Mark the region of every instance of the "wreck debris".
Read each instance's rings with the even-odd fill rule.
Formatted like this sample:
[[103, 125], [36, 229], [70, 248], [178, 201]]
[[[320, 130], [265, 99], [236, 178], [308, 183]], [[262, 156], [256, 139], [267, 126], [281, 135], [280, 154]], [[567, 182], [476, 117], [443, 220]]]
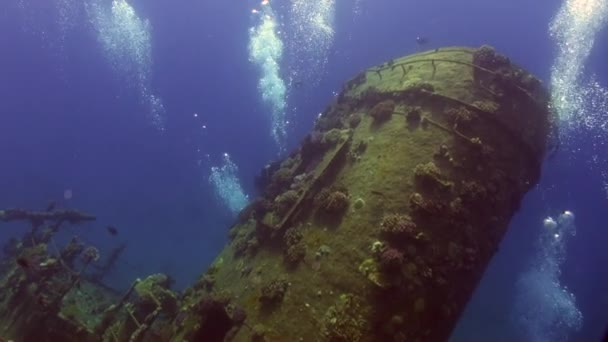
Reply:
[[96, 220], [95, 216], [75, 210], [65, 209], [67, 210], [46, 211], [42, 212], [30, 211], [22, 209], [6, 209], [4, 210], [0, 210], [0, 220], [6, 222], [21, 220], [22, 221], [29, 221], [34, 225], [38, 226], [43, 224], [48, 221], [57, 222], [66, 222], [71, 224], [75, 224], [83, 222], [92, 221]]

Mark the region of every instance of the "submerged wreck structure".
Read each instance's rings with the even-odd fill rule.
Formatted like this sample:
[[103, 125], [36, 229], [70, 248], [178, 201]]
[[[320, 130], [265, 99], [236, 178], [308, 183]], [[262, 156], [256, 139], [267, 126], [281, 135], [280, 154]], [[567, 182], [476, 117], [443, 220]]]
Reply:
[[[65, 321], [62, 341], [446, 341], [470, 298], [526, 192], [538, 182], [542, 163], [553, 128], [547, 94], [539, 81], [490, 47], [474, 49], [457, 47], [438, 49], [396, 59], [362, 72], [346, 84], [341, 92], [317, 120], [313, 130], [287, 158], [264, 168], [258, 179], [261, 195], [240, 213], [238, 221], [229, 231], [230, 241], [201, 279], [181, 294], [170, 291], [167, 276], [159, 275], [136, 281], [125, 295], [104, 296], [93, 320], [80, 319], [77, 309], [66, 315], [66, 306], [91, 306], [91, 296], [74, 295], [60, 303], [44, 317], [48, 322]], [[2, 310], [18, 310], [28, 292], [6, 293], [7, 279], [23, 271], [16, 265], [8, 265], [4, 270]], [[49, 324], [38, 330], [35, 341], [47, 341]], [[0, 335], [22, 341], [13, 330], [4, 330]], [[28, 319], [27, 314], [12, 319], [17, 325]], [[93, 291], [83, 285], [79, 291]]]

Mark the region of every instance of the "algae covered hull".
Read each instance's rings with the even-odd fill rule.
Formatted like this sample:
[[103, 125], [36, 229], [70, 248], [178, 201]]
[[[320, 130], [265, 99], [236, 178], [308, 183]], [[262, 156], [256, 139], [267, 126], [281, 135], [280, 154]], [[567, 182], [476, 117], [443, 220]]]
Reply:
[[[396, 59], [367, 70], [348, 82], [336, 100], [325, 110], [299, 148], [281, 162], [267, 166], [258, 179], [264, 194], [241, 213], [239, 222], [230, 230], [231, 241], [202, 280], [209, 295], [230, 304], [228, 312], [238, 311], [244, 322], [224, 329], [234, 341], [446, 341], [526, 192], [537, 182], [551, 126], [546, 94], [539, 81], [485, 45], [480, 49], [444, 48]], [[184, 330], [201, 328], [201, 324], [184, 325]], [[209, 314], [206, 320], [222, 320]]]
[[[239, 214], [238, 222], [229, 230], [230, 242], [196, 283], [181, 294], [170, 291], [170, 278], [161, 274], [135, 280], [126, 293], [115, 293], [104, 287], [103, 278], [125, 247], [118, 247], [105, 265], [94, 267], [100, 253], [74, 239], [57, 254], [52, 238], [65, 220], [55, 214], [22, 211], [0, 211], [0, 219], [29, 219], [33, 229], [20, 240], [3, 249], [15, 258], [0, 262], [0, 336], [18, 341], [123, 341], [180, 342], [211, 341], [446, 341], [527, 191], [537, 183], [544, 154], [553, 126], [545, 92], [540, 82], [486, 45], [478, 49], [444, 48], [399, 58], [366, 70], [345, 84], [341, 93], [316, 121], [313, 129], [287, 158], [264, 167], [256, 181], [261, 194]], [[69, 222], [92, 217], [70, 212]]]

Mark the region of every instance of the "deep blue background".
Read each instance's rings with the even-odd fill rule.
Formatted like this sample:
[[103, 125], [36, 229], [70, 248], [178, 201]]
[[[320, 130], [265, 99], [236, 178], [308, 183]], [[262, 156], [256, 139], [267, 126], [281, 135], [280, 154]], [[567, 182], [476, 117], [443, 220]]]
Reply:
[[[103, 252], [125, 240], [130, 245], [110, 283], [123, 288], [131, 279], [155, 272], [168, 272], [176, 278], [178, 287], [185, 287], [203, 271], [222, 246], [232, 217], [216, 198], [207, 180], [210, 166], [220, 163], [222, 153], [228, 152], [241, 169], [239, 175], [248, 194], [254, 194], [253, 177], [264, 164], [277, 157], [277, 149], [269, 135], [269, 117], [257, 91], [258, 70], [248, 61], [248, 30], [252, 23], [250, 11], [254, 3], [243, 1], [180, 0], [131, 2], [140, 16], [149, 19], [153, 28], [153, 59], [152, 92], [162, 97], [168, 114], [167, 128], [163, 135], [150, 126], [134, 90], [124, 86], [108, 64], [83, 10], [71, 23], [77, 28], [68, 32], [62, 44], [53, 1], [28, 1], [25, 12], [17, 7], [17, 0], [3, 0], [0, 4], [0, 207], [42, 208], [51, 200], [98, 214], [98, 222], [71, 229], [86, 240], [101, 246]], [[287, 144], [293, 149], [342, 83], [364, 68], [416, 50], [415, 37], [421, 35], [430, 38], [429, 48], [450, 45], [493, 45], [523, 67], [548, 81], [555, 46], [548, 36], [548, 24], [561, 3], [552, 0], [472, 1], [428, 1], [362, 0], [362, 15], [353, 16], [353, 1], [337, 1], [334, 47], [329, 56], [328, 72], [318, 86], [305, 85], [291, 94], [290, 107], [297, 107]], [[517, 341], [509, 319], [514, 281], [534, 250], [534, 243], [543, 218], [568, 208], [577, 214], [578, 235], [571, 241], [562, 279], [576, 295], [584, 317], [584, 327], [573, 341], [596, 341], [608, 320], [608, 276], [602, 267], [608, 260], [604, 247], [608, 240], [603, 209], [608, 205], [599, 170], [588, 169], [592, 141], [580, 140], [581, 152], [575, 156], [563, 151], [546, 164], [542, 183], [530, 193], [460, 325], [453, 341]], [[608, 84], [608, 41], [606, 29], [599, 37], [587, 70], [598, 74], [603, 84]], [[2, 226], [0, 241], [24, 231], [22, 226]], [[118, 237], [110, 237], [103, 228], [110, 223], [120, 229]], [[72, 189], [75, 197], [69, 201], [62, 200], [64, 189]]]

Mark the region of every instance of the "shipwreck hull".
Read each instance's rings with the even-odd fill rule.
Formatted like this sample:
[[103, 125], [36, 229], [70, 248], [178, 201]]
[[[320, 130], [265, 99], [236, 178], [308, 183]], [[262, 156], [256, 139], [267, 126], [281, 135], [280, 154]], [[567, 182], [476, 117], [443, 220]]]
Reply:
[[[228, 316], [238, 316], [228, 335], [235, 341], [263, 340], [272, 341], [447, 341], [526, 192], [537, 183], [551, 127], [546, 95], [539, 81], [487, 46], [479, 49], [446, 48], [404, 57], [364, 71], [346, 84], [342, 92], [317, 121], [313, 131], [287, 159], [264, 170], [259, 183], [263, 185], [263, 195], [241, 213], [240, 222], [231, 229], [231, 241], [186, 299], [193, 309], [201, 298], [216, 298], [227, 305]], [[200, 315], [198, 319], [183, 322], [178, 337], [205, 336], [204, 323], [214, 315]]]
[[3, 248], [12, 258], [0, 262], [0, 336], [20, 341], [145, 341], [149, 342], [282, 341], [446, 341], [469, 300], [526, 192], [538, 182], [542, 163], [553, 126], [546, 93], [539, 81], [488, 47], [438, 49], [397, 59], [366, 70], [351, 80], [318, 119], [312, 131], [285, 160], [267, 165], [257, 180], [262, 195], [241, 212], [237, 223], [229, 230], [230, 242], [196, 283], [181, 294], [170, 290], [170, 277], [160, 274], [137, 280], [121, 295], [108, 291], [101, 281], [124, 248], [119, 246], [102, 267], [93, 265], [100, 253], [74, 239], [59, 252], [51, 238], [63, 222], [92, 219], [90, 215], [74, 216], [77, 212], [29, 212], [21, 210], [0, 211], [0, 220], [28, 220], [32, 226], [31, 231]]

